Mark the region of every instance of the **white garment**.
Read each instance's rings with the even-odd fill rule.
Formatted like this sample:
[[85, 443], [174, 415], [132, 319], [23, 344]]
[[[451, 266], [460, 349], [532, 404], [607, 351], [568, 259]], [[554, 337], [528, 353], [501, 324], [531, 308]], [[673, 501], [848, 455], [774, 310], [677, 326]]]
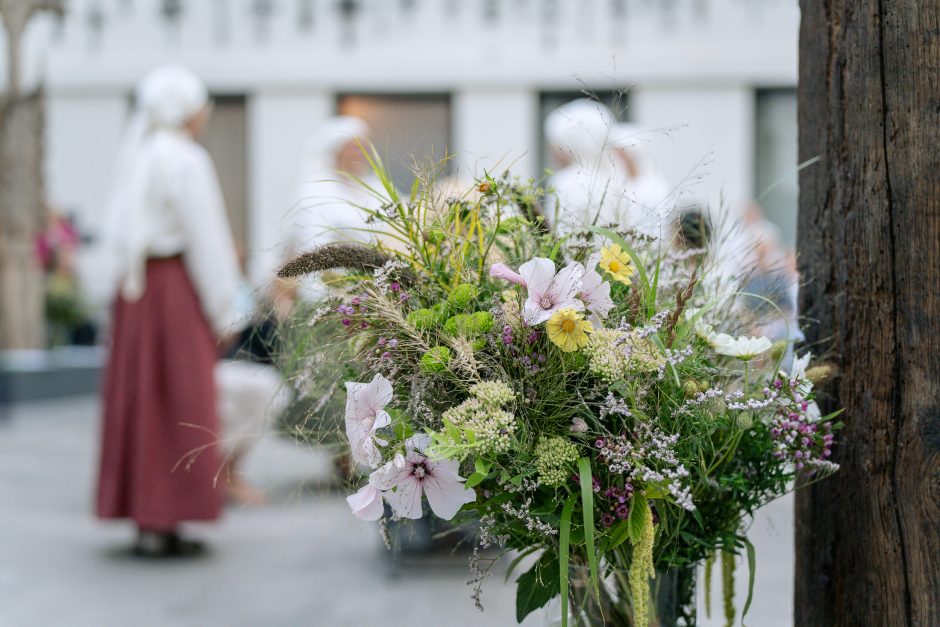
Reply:
[[119, 290], [124, 298], [131, 301], [139, 299], [145, 291], [146, 258], [181, 255], [210, 326], [219, 337], [236, 330], [243, 315], [239, 307], [239, 288], [242, 278], [217, 176], [209, 154], [184, 131], [185, 123], [206, 105], [207, 97], [204, 85], [193, 73], [179, 65], [159, 67], [146, 77], [138, 90], [137, 108], [128, 127], [119, 156], [103, 227], [103, 249], [110, 261], [112, 293]]
[[626, 169], [623, 163], [610, 150], [610, 133], [614, 123], [612, 114], [603, 104], [584, 98], [567, 103], [551, 113], [545, 120], [545, 133], [548, 143], [567, 157], [571, 163], [554, 173], [549, 182], [555, 193], [546, 196], [546, 210], [557, 234], [564, 235], [588, 225], [621, 223], [628, 208], [625, 196]]
[[612, 150], [623, 151], [634, 165], [635, 172], [633, 176], [628, 176], [624, 184], [627, 208], [625, 217], [626, 225], [643, 234], [655, 237], [664, 241], [671, 241], [672, 225], [676, 218], [674, 194], [668, 183], [657, 171], [648, 153], [646, 144], [648, 140], [640, 127], [634, 124], [623, 123], [614, 125], [610, 142]]
[[[308, 139], [294, 208], [290, 215], [289, 248], [293, 253], [309, 250], [319, 245], [336, 242], [375, 242], [374, 231], [378, 225], [367, 222], [368, 214], [360, 208], [375, 210], [381, 206], [382, 200], [364, 186], [337, 171], [336, 161], [339, 153], [350, 140], [358, 139], [364, 141], [369, 129], [362, 119], [349, 116], [338, 116], [328, 120]], [[326, 288], [318, 277], [303, 277], [300, 282], [300, 296], [309, 301], [320, 300], [326, 293]], [[382, 191], [381, 183], [370, 172], [359, 178], [371, 190]]]
[[276, 420], [289, 406], [291, 395], [278, 370], [272, 365], [235, 360], [225, 360], [217, 362], [215, 369], [219, 413], [222, 425], [222, 449], [226, 457], [239, 453], [244, 453], [264, 432], [266, 425]]

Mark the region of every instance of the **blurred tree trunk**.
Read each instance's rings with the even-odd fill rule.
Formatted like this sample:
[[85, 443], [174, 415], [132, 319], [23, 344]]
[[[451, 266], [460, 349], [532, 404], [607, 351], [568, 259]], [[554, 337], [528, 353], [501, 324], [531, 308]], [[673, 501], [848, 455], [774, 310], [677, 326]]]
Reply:
[[28, 97], [5, 98], [0, 105], [0, 348], [41, 348], [45, 346], [44, 281], [36, 253], [35, 238], [41, 226], [43, 198], [42, 169], [43, 111], [41, 94], [35, 94]]
[[0, 18], [6, 31], [7, 51], [7, 86], [0, 102], [0, 348], [42, 348], [45, 344], [45, 334], [43, 298], [43, 279], [35, 253], [35, 238], [42, 225], [43, 187], [43, 149], [44, 112], [42, 93], [21, 95], [19, 48], [23, 34], [33, 16], [41, 10], [62, 11], [61, 3], [54, 0], [0, 0]]
[[824, 410], [845, 406], [844, 429], [833, 458], [843, 466], [833, 477], [809, 487], [797, 496], [795, 624], [802, 626], [940, 625], [940, 142], [940, 3], [909, 0], [801, 0], [799, 103], [800, 162], [819, 156], [820, 161], [800, 172], [799, 262], [805, 283], [801, 309], [812, 325], [809, 341], [832, 354], [840, 375], [825, 388]]

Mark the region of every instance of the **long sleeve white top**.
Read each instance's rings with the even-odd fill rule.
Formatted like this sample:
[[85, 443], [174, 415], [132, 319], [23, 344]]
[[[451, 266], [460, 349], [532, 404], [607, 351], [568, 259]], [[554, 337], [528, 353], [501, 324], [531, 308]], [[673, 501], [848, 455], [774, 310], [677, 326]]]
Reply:
[[150, 152], [141, 206], [121, 225], [132, 244], [126, 245], [120, 268], [121, 291], [125, 294], [142, 293], [144, 268], [148, 257], [167, 257], [179, 254], [196, 291], [204, 314], [215, 334], [220, 337], [239, 329], [244, 317], [239, 296], [243, 281], [216, 171], [206, 150], [183, 132], [160, 131], [149, 140], [145, 149]]

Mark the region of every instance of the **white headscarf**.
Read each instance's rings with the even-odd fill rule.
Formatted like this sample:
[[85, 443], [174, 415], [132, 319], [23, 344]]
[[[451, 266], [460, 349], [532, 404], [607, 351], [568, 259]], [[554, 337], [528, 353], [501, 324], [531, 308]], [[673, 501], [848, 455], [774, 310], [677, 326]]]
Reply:
[[301, 176], [300, 195], [303, 200], [305, 188], [322, 181], [336, 179], [336, 160], [343, 147], [351, 140], [365, 140], [369, 133], [369, 128], [365, 120], [352, 116], [336, 116], [325, 120], [305, 142]]
[[[375, 207], [379, 201], [359, 184], [346, 178], [337, 171], [337, 156], [350, 141], [358, 140], [366, 143], [369, 132], [367, 123], [356, 116], [335, 116], [324, 121], [308, 139], [305, 145], [296, 201], [290, 216], [290, 247], [293, 251], [309, 249], [317, 245], [339, 241], [369, 241], [372, 236], [366, 213], [355, 207]], [[317, 277], [306, 277], [301, 283], [301, 297], [311, 301], [321, 299], [326, 292], [323, 282]], [[360, 177], [375, 190], [382, 188], [369, 172]]]
[[545, 120], [545, 134], [547, 142], [570, 157], [574, 163], [590, 164], [597, 160], [606, 152], [614, 119], [609, 109], [601, 103], [587, 98], [582, 98], [567, 103], [551, 112]]
[[544, 127], [547, 143], [570, 158], [571, 163], [554, 174], [551, 180], [561, 207], [552, 207], [554, 198], [549, 195], [547, 208], [554, 213], [555, 229], [561, 234], [597, 220], [602, 223], [616, 221], [623, 206], [622, 196], [626, 173], [623, 163], [611, 151], [611, 132], [614, 126], [614, 118], [609, 109], [601, 103], [587, 98], [581, 98], [565, 104], [548, 115]]
[[169, 64], [156, 68], [147, 74], [137, 88], [134, 111], [128, 123], [119, 151], [112, 185], [105, 209], [103, 231], [103, 244], [111, 258], [109, 266], [113, 273], [109, 289], [114, 290], [120, 281], [121, 295], [128, 300], [137, 300], [144, 294], [148, 231], [146, 217], [148, 209], [155, 200], [153, 193], [159, 189], [160, 183], [157, 179], [162, 171], [159, 155], [153, 148], [155, 139], [162, 133], [179, 133], [190, 119], [202, 110], [208, 103], [208, 88], [197, 75], [183, 65]]

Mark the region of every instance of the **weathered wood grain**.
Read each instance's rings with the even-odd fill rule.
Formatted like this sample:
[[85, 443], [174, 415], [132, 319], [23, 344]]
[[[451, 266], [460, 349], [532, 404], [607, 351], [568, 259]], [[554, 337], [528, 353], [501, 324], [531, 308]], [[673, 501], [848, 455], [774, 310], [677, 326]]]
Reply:
[[834, 457], [843, 467], [834, 477], [809, 487], [797, 497], [795, 624], [802, 626], [940, 625], [940, 140], [940, 3], [884, 0], [801, 0], [799, 124], [800, 161], [819, 155], [821, 162], [800, 172], [799, 263], [805, 282], [801, 309], [812, 324], [807, 336], [815, 351], [830, 352], [841, 373], [825, 391], [824, 408], [845, 407], [845, 427]]

